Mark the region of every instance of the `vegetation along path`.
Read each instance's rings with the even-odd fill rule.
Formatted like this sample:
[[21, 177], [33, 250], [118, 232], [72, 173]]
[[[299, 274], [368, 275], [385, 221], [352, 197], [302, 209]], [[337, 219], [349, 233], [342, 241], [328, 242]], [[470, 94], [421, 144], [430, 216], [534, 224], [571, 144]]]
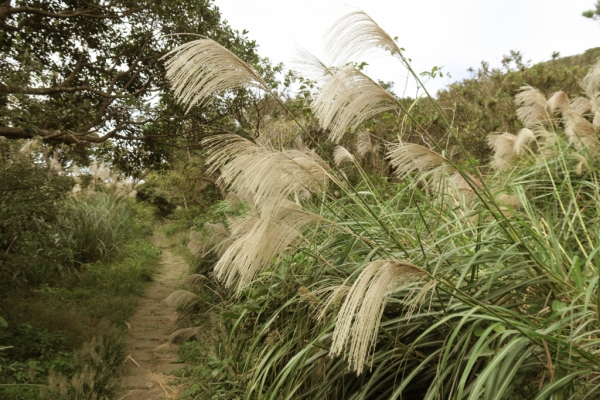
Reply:
[[128, 355], [122, 368], [121, 375], [121, 389], [114, 398], [118, 400], [168, 399], [177, 397], [177, 388], [172, 385], [174, 377], [166, 375], [174, 370], [185, 366], [177, 361], [177, 346], [167, 342], [168, 335], [174, 330], [177, 317], [176, 310], [165, 303], [166, 297], [174, 291], [178, 283], [187, 275], [189, 267], [181, 257], [172, 253], [168, 247], [166, 239], [162, 233], [155, 233], [152, 238], [153, 244], [162, 248], [162, 260], [160, 266], [160, 270], [153, 283], [149, 286], [128, 326], [129, 332], [126, 341]]

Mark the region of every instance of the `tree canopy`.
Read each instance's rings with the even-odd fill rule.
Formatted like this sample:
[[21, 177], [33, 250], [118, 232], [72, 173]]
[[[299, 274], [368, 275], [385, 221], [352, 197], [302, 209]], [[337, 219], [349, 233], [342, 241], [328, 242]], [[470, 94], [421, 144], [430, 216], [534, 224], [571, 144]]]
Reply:
[[[130, 158], [137, 151], [150, 153], [158, 147], [171, 144], [178, 138], [197, 134], [231, 112], [231, 99], [226, 97], [186, 112], [172, 100], [164, 74], [162, 56], [194, 35], [210, 37], [233, 51], [250, 64], [258, 63], [255, 42], [248, 39], [246, 31], [240, 32], [231, 29], [211, 0], [168, 1], [154, 0], [2, 0], [0, 7], [0, 136], [11, 139], [33, 138], [70, 144], [101, 143], [113, 138], [110, 150]], [[138, 140], [141, 146], [127, 145], [132, 140]]]

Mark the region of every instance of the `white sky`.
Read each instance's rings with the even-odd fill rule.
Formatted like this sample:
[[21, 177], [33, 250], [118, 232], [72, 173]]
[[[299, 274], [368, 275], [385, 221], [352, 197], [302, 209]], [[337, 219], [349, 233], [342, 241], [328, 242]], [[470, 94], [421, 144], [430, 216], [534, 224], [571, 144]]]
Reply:
[[[469, 76], [466, 68], [479, 66], [481, 61], [488, 61], [493, 66], [499, 66], [501, 58], [511, 50], [520, 50], [526, 60], [537, 62], [548, 60], [555, 50], [562, 56], [578, 54], [589, 48], [600, 46], [600, 22], [589, 20], [581, 16], [582, 11], [593, 8], [595, 0], [426, 0], [417, 1], [397, 0], [356, 0], [348, 2], [334, 0], [215, 0], [216, 4], [233, 29], [249, 31], [249, 37], [259, 44], [259, 54], [276, 62], [283, 62], [289, 69], [296, 45], [301, 45], [317, 56], [321, 55], [323, 35], [336, 19], [356, 7], [366, 12], [393, 37], [398, 36], [398, 44], [406, 49], [405, 55], [413, 60], [413, 68], [418, 72], [429, 70], [434, 66], [444, 66], [443, 70], [451, 73], [453, 79], [439, 78], [426, 84], [429, 90], [435, 91], [448, 83]], [[370, 63], [366, 71], [373, 78], [396, 82], [395, 92], [402, 94], [406, 74], [397, 60], [387, 57], [364, 60]], [[415, 95], [411, 87], [406, 95]]]

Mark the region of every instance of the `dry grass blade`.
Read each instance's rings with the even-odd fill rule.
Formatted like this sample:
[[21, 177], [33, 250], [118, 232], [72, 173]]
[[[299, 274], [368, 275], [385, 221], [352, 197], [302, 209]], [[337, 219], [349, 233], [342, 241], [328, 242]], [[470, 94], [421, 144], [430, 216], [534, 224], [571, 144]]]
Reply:
[[336, 323], [332, 339], [331, 352], [333, 356], [343, 354], [348, 361], [349, 365], [357, 374], [361, 374], [374, 347], [381, 318], [391, 290], [407, 286], [426, 277], [427, 273], [420, 268], [409, 263], [392, 260], [379, 260], [369, 263], [363, 270], [350, 289], [336, 319]]
[[445, 164], [450, 164], [449, 160], [432, 150], [416, 144], [399, 144], [389, 152], [387, 157], [390, 163], [395, 169], [397, 175], [402, 178], [414, 171], [418, 171], [422, 173], [432, 169], [437, 168]]
[[203, 332], [200, 327], [195, 327], [193, 328], [186, 328], [180, 329], [174, 332], [168, 336], [167, 341], [169, 343], [180, 342], [184, 342], [192, 338], [199, 338]]
[[350, 66], [339, 70], [333, 75], [329, 77], [312, 104], [316, 116], [322, 126], [330, 131], [330, 139], [337, 143], [348, 129], [354, 130], [363, 122], [370, 117], [383, 112], [398, 109], [397, 99], [370, 78], [355, 68]]
[[359, 10], [347, 14], [338, 20], [328, 31], [325, 35], [326, 42], [325, 51], [326, 57], [331, 61], [333, 65], [343, 65], [354, 58], [355, 60], [362, 59], [362, 56], [376, 48], [389, 52], [394, 55], [401, 55], [401, 50], [394, 39], [386, 32], [367, 14]]
[[166, 54], [163, 58], [171, 57], [165, 62], [166, 70], [166, 76], [173, 86], [175, 97], [182, 103], [188, 105], [188, 110], [195, 104], [205, 102], [211, 95], [232, 89], [255, 87], [268, 90], [268, 85], [257, 72], [238, 57], [216, 42], [210, 39], [199, 39], [182, 45]]

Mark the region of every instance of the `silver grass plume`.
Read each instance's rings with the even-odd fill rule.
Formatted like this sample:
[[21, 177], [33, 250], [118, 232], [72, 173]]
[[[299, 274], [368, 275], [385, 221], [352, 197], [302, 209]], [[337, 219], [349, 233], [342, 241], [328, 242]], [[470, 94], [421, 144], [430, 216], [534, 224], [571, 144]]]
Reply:
[[356, 154], [360, 159], [364, 158], [368, 154], [374, 151], [373, 141], [372, 143], [371, 133], [367, 130], [362, 130], [357, 133], [357, 144], [356, 142], [357, 149]]
[[361, 273], [351, 287], [337, 316], [332, 339], [331, 355], [335, 356], [343, 354], [351, 369], [360, 375], [368, 361], [369, 355], [373, 352], [381, 318], [391, 292], [408, 286], [424, 279], [428, 275], [423, 269], [409, 263], [395, 260], [378, 260], [368, 264]]
[[526, 127], [530, 128], [538, 124], [547, 124], [550, 120], [550, 112], [546, 98], [539, 90], [530, 86], [523, 86], [515, 97], [515, 102], [518, 107], [516, 114]]
[[334, 162], [338, 167], [348, 163], [354, 164], [355, 163], [355, 159], [353, 155], [345, 148], [342, 146], [337, 145], [339, 146], [336, 146], [333, 152], [333, 156]]
[[517, 156], [515, 148], [515, 145], [517, 141], [517, 136], [513, 134], [504, 132], [506, 133], [500, 133], [489, 136], [487, 141], [489, 146], [494, 152], [493, 159], [490, 166], [495, 169], [502, 170], [507, 166], [508, 162], [515, 158]]
[[588, 163], [586, 157], [578, 153], [574, 152], [575, 153], [572, 153], [574, 157], [578, 162], [576, 165], [575, 170], [574, 170], [576, 175], [581, 176], [583, 173], [583, 168], [584, 166], [588, 167]]
[[180, 329], [176, 331], [169, 335], [167, 339], [167, 343], [181, 342], [185, 342], [192, 338], [200, 339], [203, 331], [200, 327], [194, 327], [192, 328], [186, 328]]
[[295, 138], [299, 135], [300, 130], [297, 124], [293, 121], [283, 118], [276, 119], [267, 120], [263, 125], [259, 132], [259, 136], [256, 140], [256, 143], [263, 147], [270, 149], [282, 150], [291, 147]]
[[266, 149], [236, 135], [219, 135], [207, 138], [203, 142], [209, 153], [206, 163], [210, 166], [208, 173], [212, 173], [220, 169], [220, 181], [242, 197], [251, 197], [262, 214], [276, 213], [280, 203], [298, 192], [320, 193], [326, 185], [329, 172], [329, 166], [313, 152], [294, 150], [279, 151], [271, 149]]
[[584, 115], [592, 111], [592, 105], [589, 99], [584, 97], [578, 97], [570, 101], [570, 108], [575, 112], [579, 114]]
[[39, 140], [35, 139], [28, 139], [30, 140], [25, 140], [23, 144], [20, 149], [21, 154], [22, 153], [31, 153], [37, 150], [41, 147], [41, 143]]
[[324, 62], [302, 47], [298, 47], [293, 55], [292, 62], [297, 70], [301, 71], [305, 76], [318, 82], [322, 81], [325, 77], [333, 74], [329, 67], [326, 66]]
[[63, 172], [63, 170], [62, 166], [58, 160], [58, 157], [56, 153], [54, 153], [54, 155], [49, 161], [49, 165], [51, 169], [52, 169], [59, 174]]
[[587, 74], [584, 78], [582, 82], [582, 86], [584, 89], [587, 95], [591, 97], [595, 95], [596, 93], [600, 92], [600, 61], [599, 61], [591, 67]]
[[386, 155], [390, 163], [395, 169], [398, 176], [402, 178], [408, 174], [415, 171], [422, 173], [443, 166], [441, 165], [450, 164], [449, 160], [432, 150], [417, 144], [398, 144]]
[[528, 144], [536, 139], [533, 131], [527, 128], [522, 128], [519, 132], [514, 143], [514, 152], [516, 156], [520, 156], [524, 154], [526, 149], [528, 149]]
[[370, 117], [383, 112], [398, 109], [398, 103], [395, 97], [366, 75], [352, 66], [348, 66], [340, 69], [328, 78], [312, 103], [312, 107], [315, 113], [315, 117], [319, 120], [322, 127], [330, 130], [330, 139], [337, 143], [348, 129], [353, 130]]
[[556, 111], [568, 109], [570, 108], [570, 101], [567, 95], [562, 91], [556, 91], [547, 101], [547, 109], [551, 117]]
[[186, 287], [187, 287], [193, 292], [197, 293], [201, 291], [207, 279], [208, 278], [204, 275], [200, 274], [193, 274], [189, 276], [188, 276], [185, 282]]
[[199, 297], [196, 294], [186, 290], [177, 290], [170, 294], [165, 300], [166, 304], [170, 306], [185, 309], [191, 305], [195, 304], [199, 301]]
[[565, 134], [570, 142], [573, 143], [575, 148], [579, 150], [585, 147], [589, 151], [594, 154], [600, 153], [600, 141], [598, 140], [597, 133], [598, 129], [580, 114], [575, 112], [572, 110], [567, 110], [563, 112], [563, 118], [565, 122]]
[[234, 240], [221, 257], [214, 267], [218, 279], [225, 283], [226, 287], [231, 287], [235, 285], [238, 292], [249, 285], [257, 274], [265, 267], [277, 265], [281, 257], [289, 247], [297, 243], [300, 239], [304, 231], [321, 220], [319, 216], [306, 211], [290, 201], [285, 201], [278, 210], [276, 214], [246, 217], [231, 226], [231, 235]]
[[330, 310], [336, 307], [341, 303], [348, 293], [351, 287], [351, 286], [344, 284], [337, 285], [326, 286], [311, 293], [316, 296], [318, 295], [325, 294], [325, 296], [319, 307], [314, 311], [313, 318], [316, 320], [324, 321], [327, 315]]
[[220, 258], [223, 254], [231, 244], [233, 239], [231, 238], [231, 234], [225, 225], [221, 223], [211, 224], [212, 223], [207, 223], [203, 226], [211, 231], [210, 237], [206, 240], [205, 245], [205, 254], [209, 251], [214, 251]]
[[233, 89], [255, 87], [268, 91], [268, 85], [256, 71], [234, 54], [216, 42], [210, 39], [204, 38], [186, 43], [167, 53], [163, 58], [170, 58], [165, 62], [166, 70], [166, 76], [173, 86], [175, 97], [190, 109], [193, 105], [204, 102], [213, 94]]
[[365, 54], [375, 49], [380, 49], [395, 55], [401, 55], [401, 50], [394, 39], [386, 32], [367, 14], [359, 10], [347, 14], [334, 23], [325, 35], [326, 42], [325, 49], [326, 58], [334, 65], [343, 65], [353, 59], [355, 60], [362, 59]]
[[203, 256], [205, 252], [205, 247], [203, 243], [203, 242], [198, 241], [194, 240], [192, 240], [188, 243], [187, 248], [193, 256]]
[[192, 241], [196, 241], [200, 242], [204, 241], [204, 236], [202, 233], [195, 231], [190, 231], [189, 236], [189, 240]]

